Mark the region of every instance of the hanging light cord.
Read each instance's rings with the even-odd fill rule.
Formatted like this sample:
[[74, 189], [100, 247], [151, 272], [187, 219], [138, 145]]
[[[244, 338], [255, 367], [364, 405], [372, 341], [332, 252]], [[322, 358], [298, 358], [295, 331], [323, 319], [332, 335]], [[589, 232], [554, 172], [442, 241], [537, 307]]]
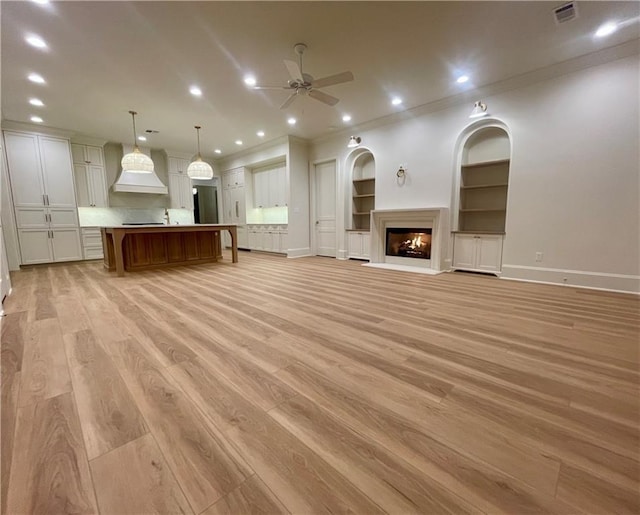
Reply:
[[129, 111], [129, 112], [132, 116], [133, 123], [134, 143], [134, 148], [138, 148], [137, 144], [137, 140], [136, 136], [137, 132], [136, 133], [135, 119], [135, 115], [138, 113], [134, 111]]
[[197, 156], [198, 160], [201, 160], [200, 148], [200, 144], [199, 131], [201, 128], [201, 126], [195, 126], [195, 127], [197, 131], [197, 149], [198, 151]]

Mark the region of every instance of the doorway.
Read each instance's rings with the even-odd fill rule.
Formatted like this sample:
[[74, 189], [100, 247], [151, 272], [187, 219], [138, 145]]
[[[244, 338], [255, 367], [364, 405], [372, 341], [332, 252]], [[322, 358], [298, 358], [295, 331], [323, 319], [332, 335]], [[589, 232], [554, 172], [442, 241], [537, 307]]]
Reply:
[[332, 257], [336, 257], [336, 162], [334, 160], [315, 164], [314, 170], [315, 202], [315, 250], [316, 255]]
[[202, 185], [193, 185], [194, 211], [194, 220], [196, 224], [218, 224], [218, 213], [217, 190], [216, 186]]

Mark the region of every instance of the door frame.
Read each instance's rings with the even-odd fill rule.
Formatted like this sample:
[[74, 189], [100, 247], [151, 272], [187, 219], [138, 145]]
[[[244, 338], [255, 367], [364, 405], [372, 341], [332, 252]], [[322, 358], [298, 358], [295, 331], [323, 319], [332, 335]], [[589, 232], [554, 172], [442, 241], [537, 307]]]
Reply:
[[[309, 226], [311, 249], [312, 255], [317, 256], [317, 240], [315, 228], [317, 202], [316, 179], [316, 166], [319, 165], [333, 162], [335, 167], [335, 213], [336, 253], [334, 257], [338, 257], [339, 251], [339, 242], [338, 235], [340, 230], [339, 223], [342, 219], [339, 212], [341, 209], [341, 203], [338, 201], [341, 197], [340, 184], [342, 183], [338, 179], [340, 173], [339, 160], [336, 156], [312, 161], [309, 172], [310, 200]], [[344, 227], [342, 229], [344, 233]]]

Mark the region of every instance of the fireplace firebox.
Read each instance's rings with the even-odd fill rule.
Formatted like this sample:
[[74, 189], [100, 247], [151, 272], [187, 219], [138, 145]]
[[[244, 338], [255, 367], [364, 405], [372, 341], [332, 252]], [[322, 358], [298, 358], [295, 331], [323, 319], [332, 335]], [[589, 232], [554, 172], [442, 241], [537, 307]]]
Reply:
[[394, 228], [386, 227], [386, 256], [422, 259], [431, 259], [431, 250], [432, 228]]

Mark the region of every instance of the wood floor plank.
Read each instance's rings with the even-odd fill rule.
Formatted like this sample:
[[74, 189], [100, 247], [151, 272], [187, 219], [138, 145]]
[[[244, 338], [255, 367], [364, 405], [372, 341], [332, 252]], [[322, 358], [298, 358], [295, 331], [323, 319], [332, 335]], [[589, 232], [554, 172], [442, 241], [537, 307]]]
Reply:
[[8, 497], [7, 514], [20, 514], [70, 513], [81, 514], [97, 513], [94, 491], [72, 394], [67, 393], [22, 407], [18, 411], [15, 446], [16, 452], [12, 466]]
[[20, 392], [20, 406], [22, 406], [59, 395], [71, 391], [71, 382], [65, 353], [62, 333], [57, 317], [31, 322], [29, 325], [27, 341], [25, 343]]
[[202, 515], [228, 515], [251, 514], [289, 514], [287, 510], [262, 481], [255, 475], [248, 479], [235, 489], [202, 513]]
[[92, 331], [87, 330], [64, 336], [76, 401], [88, 457], [90, 460], [141, 436], [149, 431], [137, 407], [111, 359], [96, 341]]
[[370, 498], [389, 513], [461, 513], [474, 512], [479, 510], [402, 460], [380, 445], [360, 435], [356, 431], [342, 425], [339, 419], [335, 419], [311, 401], [301, 396], [284, 402], [269, 412], [271, 416], [336, 469], [347, 477]]
[[[43, 467], [36, 477], [33, 466], [46, 453], [31, 441], [34, 431], [62, 442], [74, 435], [69, 455], [89, 451], [103, 512], [270, 513], [375, 512], [408, 513], [472, 512], [514, 514], [640, 513], [640, 404], [640, 297], [629, 295], [501, 280], [494, 277], [454, 273], [429, 276], [362, 267], [360, 262], [317, 258], [292, 259], [256, 252], [241, 253], [239, 263], [230, 264], [227, 250], [223, 262], [133, 273], [117, 278], [96, 261], [28, 267], [12, 275], [14, 293], [3, 305], [10, 316], [2, 320], [2, 479], [4, 515], [13, 506], [39, 502], [36, 512], [93, 511], [96, 504], [82, 500], [84, 471], [65, 479], [74, 466], [64, 452], [54, 454], [62, 474]], [[14, 420], [14, 440], [5, 436]], [[63, 422], [73, 407], [71, 427]]]
[[119, 368], [150, 429], [172, 469], [190, 504], [195, 512], [199, 513], [235, 488], [254, 473], [226, 437], [204, 418], [181, 390], [164, 371], [156, 367], [145, 357], [143, 348], [132, 339], [111, 344]]
[[0, 413], [0, 427], [2, 432], [0, 442], [0, 513], [6, 513], [7, 496], [14, 445], [15, 431], [21, 371], [27, 320], [27, 312], [13, 312], [0, 319], [1, 330], [0, 345], [0, 359], [1, 365], [0, 370], [1, 390]]
[[355, 487], [349, 481], [259, 408], [245, 399], [229, 384], [209, 372], [206, 366], [200, 360], [196, 362], [186, 361], [170, 368], [171, 373], [194, 401], [216, 424], [224, 428], [225, 432], [262, 480], [291, 513], [328, 512], [342, 512], [381, 513], [381, 509]]
[[585, 513], [602, 513], [637, 514], [640, 501], [640, 493], [637, 489], [631, 490], [621, 487], [615, 483], [605, 481], [581, 470], [563, 464], [559, 479], [557, 497]]
[[154, 439], [149, 433], [91, 461], [90, 465], [95, 486], [98, 505], [102, 514], [123, 514], [189, 514], [193, 512], [167, 464]]

